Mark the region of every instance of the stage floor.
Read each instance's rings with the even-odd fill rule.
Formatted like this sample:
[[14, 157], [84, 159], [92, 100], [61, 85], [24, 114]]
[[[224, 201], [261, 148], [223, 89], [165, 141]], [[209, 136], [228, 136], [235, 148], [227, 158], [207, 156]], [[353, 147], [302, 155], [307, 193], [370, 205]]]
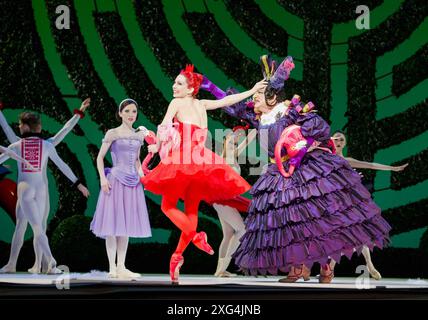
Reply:
[[378, 281], [371, 279], [336, 277], [331, 284], [320, 284], [314, 275], [307, 283], [302, 280], [290, 284], [278, 282], [279, 276], [260, 277], [248, 277], [240, 276], [228, 278], [217, 278], [213, 276], [201, 275], [180, 275], [180, 285], [171, 285], [168, 275], [144, 274], [138, 279], [128, 280], [110, 279], [105, 272], [94, 272], [84, 274], [74, 273], [59, 275], [34, 275], [26, 273], [8, 274], [0, 274], [0, 298], [16, 298], [20, 297], [33, 298], [47, 297], [52, 298], [90, 297], [97, 298], [110, 298], [114, 297], [152, 299], [218, 299], [222, 298], [231, 299], [327, 299], [331, 298], [338, 299], [428, 299], [428, 280], [420, 279], [400, 279], [386, 278]]

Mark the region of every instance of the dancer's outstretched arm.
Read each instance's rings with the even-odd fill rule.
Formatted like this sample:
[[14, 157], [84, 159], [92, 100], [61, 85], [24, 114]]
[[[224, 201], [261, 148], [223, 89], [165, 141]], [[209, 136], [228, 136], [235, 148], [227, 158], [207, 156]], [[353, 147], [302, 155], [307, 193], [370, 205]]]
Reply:
[[14, 152], [10, 150], [6, 149], [8, 151], [6, 152], [2, 152], [0, 149], [0, 165], [7, 161], [7, 160], [12, 159], [16, 160], [16, 161], [24, 163], [28, 168], [33, 169], [35, 168], [26, 160], [20, 157]]
[[258, 91], [261, 90], [267, 86], [268, 82], [264, 80], [257, 82], [251, 90], [248, 90], [244, 92], [231, 95], [229, 95], [219, 100], [200, 100], [201, 104], [207, 109], [205, 110], [212, 110], [216, 109], [221, 108], [235, 104], [251, 96]]
[[[6, 148], [2, 146], [0, 146], [0, 153], [4, 153], [2, 154], [19, 162], [23, 162], [25, 164], [30, 167], [32, 167], [30, 163], [26, 160], [19, 156], [12, 150], [8, 148]], [[6, 161], [5, 159], [3, 162]]]
[[350, 157], [345, 157], [345, 158], [353, 168], [368, 169], [378, 170], [389, 171], [394, 171], [396, 172], [404, 170], [408, 165], [408, 163], [405, 164], [400, 166], [393, 166], [381, 164], [378, 163], [361, 161]]
[[55, 148], [52, 144], [48, 143], [47, 145], [48, 147], [49, 157], [63, 174], [74, 184], [78, 184], [77, 185], [78, 190], [86, 197], [90, 196], [89, 195], [89, 192], [86, 187], [81, 184], [78, 179], [74, 174], [71, 169], [59, 156]]
[[[256, 120], [256, 115], [253, 108], [249, 108], [246, 102], [242, 101], [232, 105], [222, 108], [222, 111], [235, 118], [239, 119], [244, 120], [250, 124], [253, 128], [258, 128], [259, 123], [257, 119]], [[209, 92], [217, 98], [218, 100], [223, 98], [227, 95], [235, 94], [240, 92], [235, 89], [230, 88], [225, 92], [213, 83], [204, 75], [204, 79], [200, 88], [201, 89]]]
[[76, 112], [75, 114], [64, 126], [55, 136], [48, 139], [48, 141], [52, 143], [56, 147], [71, 131], [82, 117], [83, 114], [87, 108], [90, 104], [90, 98], [88, 98], [83, 101], [79, 110], [81, 112]]
[[13, 130], [9, 125], [0, 108], [0, 125], [4, 132], [6, 136], [10, 143], [14, 143], [20, 140], [18, 136], [17, 137]]
[[0, 164], [1, 164], [8, 160], [9, 158], [10, 160], [10, 156], [4, 153], [2, 154], [0, 154]]

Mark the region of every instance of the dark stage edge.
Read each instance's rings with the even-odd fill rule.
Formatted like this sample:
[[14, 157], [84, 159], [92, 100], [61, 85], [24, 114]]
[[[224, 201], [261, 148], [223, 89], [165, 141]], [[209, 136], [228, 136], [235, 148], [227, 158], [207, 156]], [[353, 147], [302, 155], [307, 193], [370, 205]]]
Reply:
[[280, 277], [250, 277], [216, 278], [212, 276], [200, 275], [181, 275], [179, 285], [171, 285], [168, 275], [144, 275], [136, 280], [127, 280], [109, 279], [106, 273], [97, 272], [86, 274], [78, 274], [74, 273], [60, 276], [34, 275], [24, 273], [20, 274], [0, 274], [0, 299], [128, 299], [157, 300], [245, 300], [249, 301], [262, 300], [406, 300], [428, 300], [428, 281], [420, 279], [383, 279], [379, 281], [356, 278], [346, 278], [336, 277], [331, 284], [319, 284], [315, 276], [308, 282], [301, 281], [291, 284], [285, 284], [277, 282]]

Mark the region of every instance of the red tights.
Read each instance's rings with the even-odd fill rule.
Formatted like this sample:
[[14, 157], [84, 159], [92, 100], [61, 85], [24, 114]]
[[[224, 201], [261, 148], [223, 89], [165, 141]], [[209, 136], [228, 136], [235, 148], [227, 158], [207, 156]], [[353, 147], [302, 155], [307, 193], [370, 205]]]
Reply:
[[175, 253], [182, 254], [186, 248], [192, 240], [196, 232], [198, 221], [198, 210], [200, 201], [199, 197], [195, 196], [190, 192], [188, 192], [188, 196], [184, 199], [185, 212], [181, 211], [177, 207], [178, 198], [167, 195], [163, 196], [161, 205], [161, 209], [164, 213], [181, 231], [181, 235]]

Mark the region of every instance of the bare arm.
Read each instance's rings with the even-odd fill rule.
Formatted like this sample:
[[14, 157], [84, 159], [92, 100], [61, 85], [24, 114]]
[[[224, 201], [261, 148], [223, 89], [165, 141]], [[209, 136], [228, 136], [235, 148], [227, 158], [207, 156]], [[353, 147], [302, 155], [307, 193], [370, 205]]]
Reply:
[[179, 100], [175, 99], [173, 99], [170, 103], [168, 107], [167, 111], [162, 122], [161, 121], [161, 125], [169, 124], [172, 123], [174, 118], [177, 113], [179, 104]]
[[[135, 164], [137, 172], [140, 177], [144, 176], [144, 174], [142, 168], [140, 157], [141, 150], [141, 146], [140, 146], [139, 150], [138, 150], [136, 162]], [[144, 145], [144, 141], [145, 137], [149, 134], [149, 132], [144, 126], [140, 126], [138, 129], [141, 136], [141, 145], [143, 145]]]
[[148, 147], [148, 151], [152, 153], [154, 153], [158, 152], [160, 147], [161, 141], [160, 131], [162, 131], [159, 127], [164, 126], [168, 126], [172, 124], [174, 118], [178, 111], [179, 103], [178, 99], [173, 99], [170, 103], [169, 105], [166, 113], [163, 120], [159, 126], [156, 134], [156, 144], [154, 145], [149, 145]]
[[212, 110], [229, 106], [237, 103], [251, 96], [258, 91], [266, 87], [267, 83], [265, 80], [263, 80], [257, 83], [256, 83], [254, 87], [250, 90], [245, 91], [245, 92], [229, 95], [219, 100], [200, 100], [201, 104], [207, 109], [205, 110]]
[[368, 169], [376, 170], [391, 171], [402, 171], [408, 164], [396, 167], [377, 163], [374, 163], [357, 160], [353, 158], [349, 157], [344, 158], [346, 159], [353, 168]]
[[104, 170], [104, 159], [110, 147], [112, 142], [110, 141], [103, 141], [103, 142], [99, 151], [96, 162], [97, 162], [97, 169], [99, 174], [100, 180], [106, 179], [105, 173]]
[[140, 177], [144, 176], [144, 172], [143, 174], [140, 158], [140, 154], [141, 148], [139, 148], [138, 152], [138, 156], [135, 164], [137, 172]]

